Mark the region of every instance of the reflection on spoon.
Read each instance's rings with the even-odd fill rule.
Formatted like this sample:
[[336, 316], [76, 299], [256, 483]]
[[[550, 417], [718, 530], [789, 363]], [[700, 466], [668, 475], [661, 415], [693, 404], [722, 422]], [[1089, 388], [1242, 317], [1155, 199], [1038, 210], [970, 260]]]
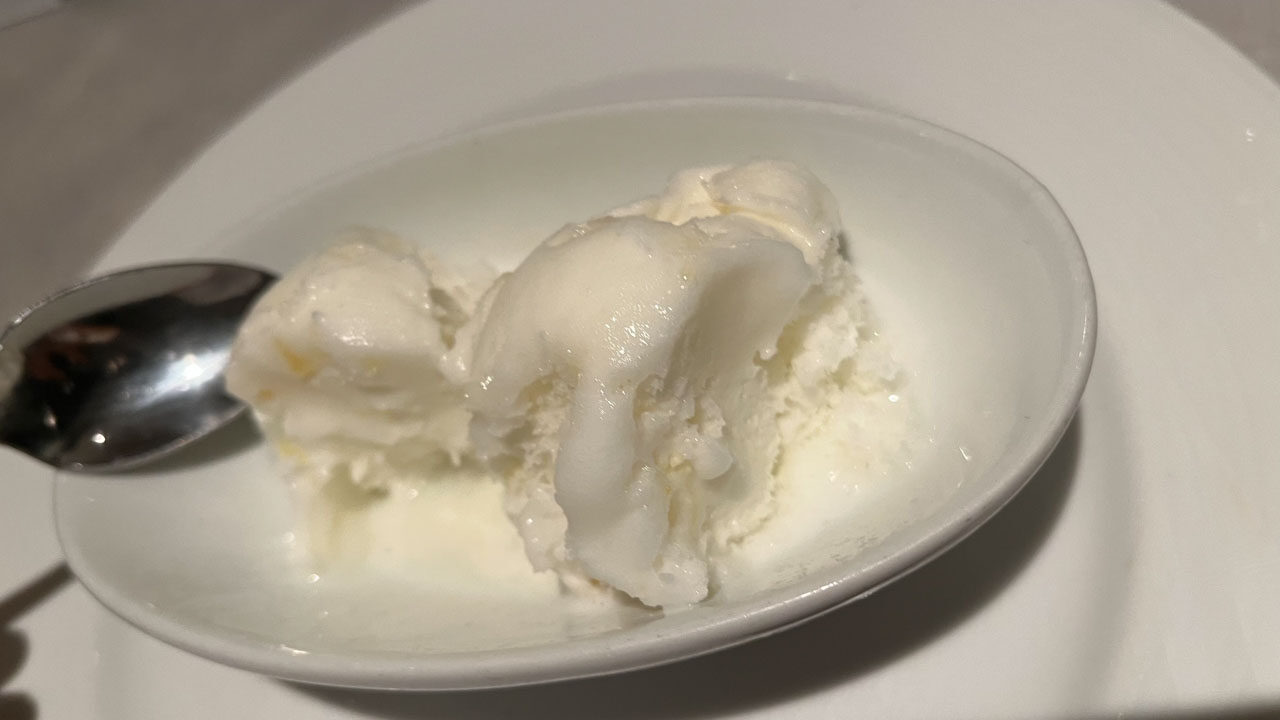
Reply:
[[0, 336], [0, 442], [61, 470], [116, 471], [157, 459], [221, 427], [242, 412], [243, 406], [223, 390], [222, 374], [240, 322], [258, 296], [275, 280], [272, 273], [225, 263], [200, 263], [135, 268], [92, 280], [55, 295], [18, 316]]

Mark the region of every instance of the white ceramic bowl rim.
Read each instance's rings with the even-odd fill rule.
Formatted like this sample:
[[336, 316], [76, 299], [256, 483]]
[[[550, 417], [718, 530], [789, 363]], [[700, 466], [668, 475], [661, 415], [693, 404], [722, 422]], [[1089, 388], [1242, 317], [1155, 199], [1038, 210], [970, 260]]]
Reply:
[[724, 608], [727, 612], [673, 628], [676, 632], [648, 635], [631, 628], [544, 646], [418, 655], [304, 653], [226, 628], [221, 635], [194, 629], [175, 617], [128, 597], [81, 556], [62, 524], [65, 514], [54, 511], [69, 566], [93, 595], [126, 621], [163, 641], [219, 662], [284, 679], [334, 686], [434, 690], [456, 690], [514, 686], [608, 674], [647, 667], [720, 650], [791, 627], [866, 596], [923, 565], [964, 539], [1009, 502], [1048, 458], [1070, 424], [1087, 381], [1096, 345], [1097, 310], [1093, 281], [1083, 249], [1067, 217], [1046, 188], [1015, 162], [980, 142], [921, 120], [865, 106], [788, 99], [723, 97], [621, 103], [535, 116], [412, 144], [298, 192], [302, 197], [406, 157], [534, 126], [587, 118], [687, 108], [773, 108], [857, 118], [906, 129], [994, 167], [1015, 180], [1054, 230], [1051, 245], [1071, 282], [1071, 318], [1078, 340], [1042, 416], [1028, 434], [1038, 441], [1026, 443], [982, 493], [889, 558], [872, 566], [850, 570], [852, 560]]

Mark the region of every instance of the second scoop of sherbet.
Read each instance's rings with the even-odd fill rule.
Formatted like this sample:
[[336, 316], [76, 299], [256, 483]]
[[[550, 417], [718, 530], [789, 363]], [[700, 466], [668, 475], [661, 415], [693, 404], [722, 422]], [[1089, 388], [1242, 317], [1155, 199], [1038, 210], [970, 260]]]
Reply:
[[486, 458], [507, 469], [508, 509], [535, 566], [602, 581], [651, 605], [669, 607], [700, 601], [709, 591], [709, 562], [773, 513], [774, 473], [781, 448], [805, 427], [793, 417], [816, 415], [828, 392], [837, 391], [857, 346], [861, 308], [848, 262], [839, 252], [839, 218], [829, 191], [807, 171], [790, 163], [758, 162], [731, 168], [698, 168], [678, 174], [662, 195], [618, 209], [609, 216], [562, 229], [489, 290], [463, 336], [471, 378], [472, 437]]
[[[513, 476], [512, 497], [530, 505], [515, 512], [537, 565], [555, 566], [571, 558], [587, 574], [654, 606], [701, 600], [707, 590], [705, 525], [726, 522], [764, 490], [771, 467], [753, 464], [754, 417], [762, 391], [754, 358], [770, 355], [779, 334], [812, 281], [812, 273], [799, 250], [748, 227], [713, 238], [694, 225], [676, 226], [644, 218], [608, 219], [563, 231], [536, 251], [492, 292], [474, 347], [473, 431], [489, 435], [500, 450], [522, 464], [533, 459], [538, 464]], [[556, 515], [556, 505], [564, 512], [564, 547], [529, 519]]]

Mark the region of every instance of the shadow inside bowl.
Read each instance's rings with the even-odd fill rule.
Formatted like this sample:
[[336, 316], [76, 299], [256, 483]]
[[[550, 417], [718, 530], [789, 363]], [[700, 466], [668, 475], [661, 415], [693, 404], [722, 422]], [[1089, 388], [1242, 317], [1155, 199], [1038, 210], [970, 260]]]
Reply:
[[528, 716], [530, 712], [563, 720], [606, 717], [627, 719], [708, 717], [765, 706], [821, 690], [886, 665], [963, 623], [1006, 588], [1036, 555], [1053, 530], [1071, 492], [1079, 456], [1082, 416], [1078, 414], [1045, 465], [1007, 507], [960, 544], [915, 572], [864, 599], [795, 628], [732, 649], [660, 667], [611, 676], [512, 689], [468, 692], [402, 693], [340, 689], [285, 683], [299, 692], [369, 716], [395, 718], [482, 718]]

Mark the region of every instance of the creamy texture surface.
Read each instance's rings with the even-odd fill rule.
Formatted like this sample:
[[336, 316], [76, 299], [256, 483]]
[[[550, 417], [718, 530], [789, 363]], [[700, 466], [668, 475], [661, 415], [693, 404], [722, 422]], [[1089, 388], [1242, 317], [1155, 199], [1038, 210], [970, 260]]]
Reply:
[[[835, 198], [809, 171], [787, 162], [760, 161], [738, 166], [698, 168], [678, 173], [663, 193], [556, 232], [514, 270], [495, 279], [465, 277], [385, 234], [362, 230], [298, 267], [267, 294], [243, 326], [228, 373], [228, 388], [253, 406], [267, 434], [291, 463], [303, 494], [353, 487], [357, 496], [470, 471], [477, 497], [495, 482], [533, 570], [553, 570], [568, 587], [609, 586], [652, 606], [672, 608], [700, 601], [715, 590], [717, 563], [768, 522], [778, 509], [779, 471], [789, 450], [802, 448], [830, 427], [846, 434], [864, 409], [896, 402], [897, 368], [876, 340], [852, 266], [843, 252]], [[867, 428], [891, 451], [895, 432]]]
[[408, 471], [420, 471], [442, 463], [456, 464], [470, 446], [467, 434], [468, 415], [460, 386], [446, 378], [447, 355], [462, 324], [470, 317], [482, 291], [479, 282], [461, 276], [393, 235], [375, 230], [356, 230], [343, 235], [332, 248], [303, 262], [265, 293], [240, 330], [227, 371], [227, 389], [249, 404], [282, 455], [311, 471], [317, 481], [344, 480], [368, 487], [386, 486]]

